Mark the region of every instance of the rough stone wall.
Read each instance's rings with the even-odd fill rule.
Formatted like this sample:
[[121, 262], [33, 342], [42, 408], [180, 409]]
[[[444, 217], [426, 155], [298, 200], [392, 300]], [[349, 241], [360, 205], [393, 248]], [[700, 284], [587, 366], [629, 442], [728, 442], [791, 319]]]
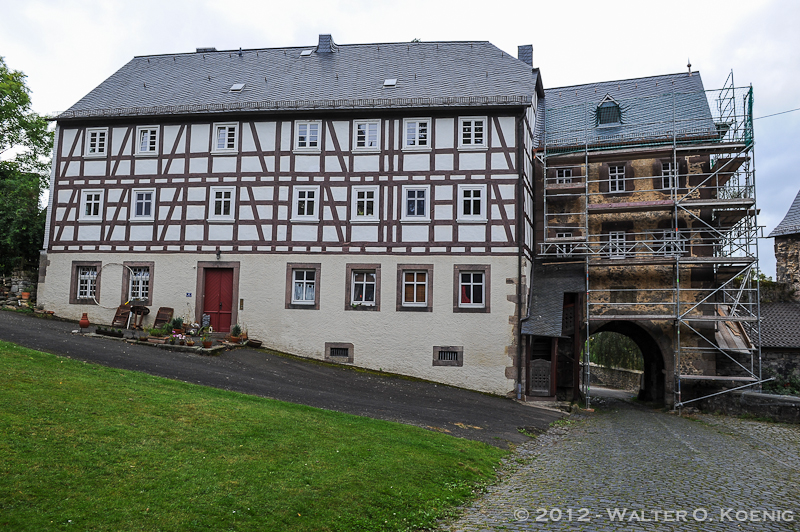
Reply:
[[776, 260], [776, 279], [777, 283], [784, 284], [794, 289], [794, 298], [800, 302], [800, 234], [794, 234], [783, 236], [775, 237], [774, 247]]
[[591, 384], [619, 389], [627, 391], [636, 392], [640, 389], [640, 383], [643, 372], [642, 371], [603, 366], [592, 363], [590, 367]]
[[[9, 276], [0, 277], [0, 306], [16, 307], [33, 305], [36, 300], [36, 273], [31, 271], [15, 271]], [[25, 299], [22, 293], [29, 293], [29, 297]]]
[[691, 404], [690, 406], [695, 406], [706, 412], [718, 412], [728, 415], [737, 415], [747, 414], [785, 423], [800, 423], [800, 398], [796, 397], [736, 391], [711, 397]]
[[791, 349], [787, 348], [783, 349], [772, 349], [762, 348], [761, 363], [763, 377], [780, 376], [786, 379], [793, 378], [800, 378], [800, 349]]

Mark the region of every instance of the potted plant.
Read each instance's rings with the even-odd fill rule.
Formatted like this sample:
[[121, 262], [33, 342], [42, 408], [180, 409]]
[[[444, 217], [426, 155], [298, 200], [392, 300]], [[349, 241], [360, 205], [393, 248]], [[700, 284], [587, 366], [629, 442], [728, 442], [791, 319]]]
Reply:
[[211, 347], [212, 343], [211, 335], [213, 331], [212, 327], [209, 327], [201, 329], [202, 335], [202, 344], [203, 348], [208, 349]]
[[231, 329], [230, 340], [233, 343], [239, 343], [242, 332], [242, 328], [239, 324], [235, 324]]
[[183, 333], [184, 331], [184, 321], [183, 317], [174, 317], [171, 324], [172, 329], [176, 330], [178, 332]]

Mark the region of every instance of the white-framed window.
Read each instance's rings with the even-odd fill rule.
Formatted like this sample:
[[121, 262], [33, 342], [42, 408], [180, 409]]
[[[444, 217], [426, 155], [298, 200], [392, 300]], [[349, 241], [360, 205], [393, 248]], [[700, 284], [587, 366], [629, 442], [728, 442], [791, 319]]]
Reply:
[[676, 174], [674, 164], [671, 162], [663, 162], [661, 166], [662, 166], [661, 175], [662, 179], [662, 189], [666, 190], [674, 188], [676, 185]]
[[376, 120], [359, 120], [354, 122], [354, 138], [353, 151], [379, 151], [380, 147], [380, 121]]
[[572, 183], [572, 169], [556, 169], [556, 184], [568, 184]]
[[235, 219], [235, 187], [211, 187], [210, 194], [209, 215], [208, 217], [209, 221], [216, 220], [220, 220], [231, 221]]
[[487, 146], [486, 137], [487, 132], [486, 127], [487, 121], [486, 117], [461, 117], [459, 120], [460, 129], [459, 136], [459, 148], [484, 148]]
[[466, 308], [483, 308], [485, 305], [485, 277], [483, 272], [462, 272], [459, 273], [459, 307]]
[[611, 165], [608, 167], [609, 171], [609, 192], [625, 191], [625, 165]]
[[412, 271], [406, 270], [402, 272], [403, 277], [402, 286], [402, 306], [408, 306], [424, 307], [428, 306], [428, 271]]
[[354, 186], [352, 189], [352, 206], [351, 221], [357, 222], [360, 221], [378, 221], [379, 207], [379, 186]]
[[430, 138], [431, 120], [428, 118], [405, 118], [403, 124], [404, 131], [403, 136], [403, 149], [413, 150], [414, 149], [431, 149]]
[[81, 193], [80, 213], [79, 220], [88, 221], [101, 221], [103, 218], [103, 190], [83, 190]]
[[155, 126], [137, 126], [136, 147], [136, 155], [158, 155], [158, 138], [159, 128]]
[[291, 303], [296, 304], [312, 305], [315, 304], [316, 294], [316, 270], [312, 269], [294, 269], [292, 272], [293, 286]]
[[150, 221], [154, 220], [155, 212], [155, 198], [156, 196], [155, 189], [133, 189], [132, 196], [131, 214], [130, 219], [133, 221]]
[[403, 188], [403, 201], [401, 217], [401, 221], [416, 221], [423, 222], [430, 221], [430, 185], [405, 185]]
[[108, 128], [87, 128], [85, 138], [85, 148], [84, 153], [85, 157], [105, 157], [108, 152], [107, 139], [108, 141]]
[[320, 186], [309, 185], [307, 186], [295, 186], [293, 190], [292, 221], [319, 221], [320, 199]]
[[129, 273], [129, 282], [128, 301], [144, 300], [148, 300], [150, 292], [150, 268], [147, 266], [134, 266]]
[[321, 121], [295, 121], [295, 150], [300, 151], [304, 151], [319, 152], [321, 148], [320, 139], [321, 130], [322, 126]]
[[77, 273], [77, 283], [76, 298], [79, 300], [94, 299], [96, 292], [96, 283], [98, 271], [96, 266], [79, 266]]
[[458, 221], [487, 221], [487, 190], [486, 185], [471, 185], [466, 184], [458, 186]]
[[213, 128], [212, 153], [228, 153], [238, 151], [238, 123], [214, 123]]
[[376, 303], [376, 296], [377, 278], [375, 270], [352, 270], [351, 293], [351, 305], [357, 305], [374, 306]]
[[609, 233], [609, 257], [613, 259], [619, 259], [627, 257], [626, 231], [613, 231]]

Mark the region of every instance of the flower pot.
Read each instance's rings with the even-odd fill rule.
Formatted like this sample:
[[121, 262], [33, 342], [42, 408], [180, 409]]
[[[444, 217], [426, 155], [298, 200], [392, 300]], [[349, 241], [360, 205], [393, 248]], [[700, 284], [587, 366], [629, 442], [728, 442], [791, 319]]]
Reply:
[[203, 341], [202, 344], [203, 348], [208, 349], [211, 347], [212, 343], [212, 341]]
[[195, 345], [195, 342], [192, 340], [188, 340], [187, 342], [186, 340], [186, 345], [191, 347]]
[[251, 347], [258, 348], [262, 346], [262, 341], [252, 339], [247, 341], [247, 346]]
[[81, 318], [78, 323], [80, 328], [84, 329], [89, 327], [90, 323], [88, 318], [87, 313], [83, 313]]
[[23, 292], [22, 291], [21, 296], [23, 300], [28, 300], [30, 297], [30, 292]]
[[238, 336], [229, 336], [230, 342], [237, 344], [240, 342], [240, 337]]

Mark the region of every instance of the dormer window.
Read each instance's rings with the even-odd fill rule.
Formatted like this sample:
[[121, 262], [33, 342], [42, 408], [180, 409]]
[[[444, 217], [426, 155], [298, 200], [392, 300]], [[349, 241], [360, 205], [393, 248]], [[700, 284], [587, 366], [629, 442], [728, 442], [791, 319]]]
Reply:
[[600, 126], [607, 125], [617, 125], [621, 124], [621, 110], [619, 104], [609, 95], [607, 95], [596, 109], [596, 125]]

